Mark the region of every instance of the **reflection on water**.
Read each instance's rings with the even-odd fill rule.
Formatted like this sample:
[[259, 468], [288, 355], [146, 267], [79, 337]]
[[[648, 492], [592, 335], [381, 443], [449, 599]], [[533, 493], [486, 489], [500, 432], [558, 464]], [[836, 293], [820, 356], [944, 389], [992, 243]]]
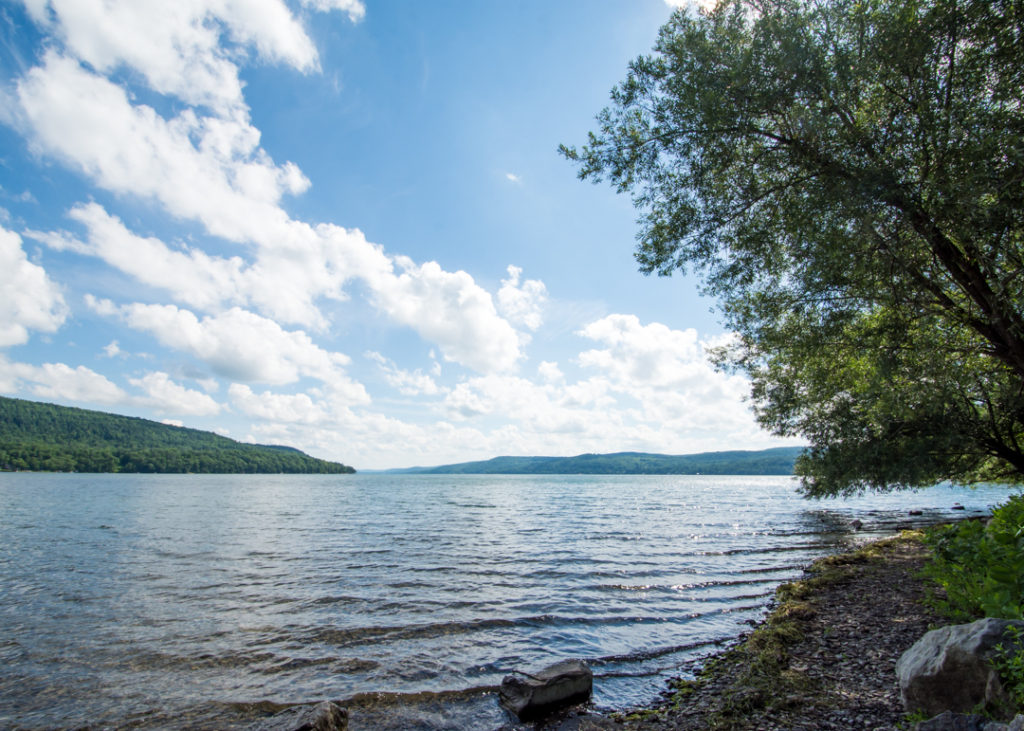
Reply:
[[[52, 728], [84, 725], [221, 727], [241, 724], [283, 704], [349, 698], [354, 728], [453, 728], [469, 717], [484, 725], [504, 719], [490, 694], [465, 689], [496, 685], [512, 668], [536, 668], [566, 657], [583, 657], [595, 668], [595, 701], [606, 708], [650, 702], [680, 665], [735, 636], [762, 613], [777, 584], [796, 575], [809, 561], [845, 541], [894, 530], [912, 507], [925, 510], [918, 522], [951, 516], [955, 501], [978, 513], [1004, 498], [1005, 490], [937, 490], [812, 503], [797, 498], [789, 477], [411, 476], [176, 476], [0, 474], [0, 726]], [[855, 537], [848, 527], [855, 518], [866, 524]]]

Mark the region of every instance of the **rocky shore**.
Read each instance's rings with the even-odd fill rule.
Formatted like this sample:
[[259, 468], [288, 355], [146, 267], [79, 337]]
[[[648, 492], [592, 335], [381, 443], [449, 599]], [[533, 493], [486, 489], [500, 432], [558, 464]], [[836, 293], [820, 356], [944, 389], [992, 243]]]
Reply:
[[562, 731], [593, 729], [623, 729], [653, 731], [712, 729], [802, 730], [910, 728], [901, 704], [895, 669], [898, 658], [931, 627], [944, 622], [922, 602], [926, 589], [918, 574], [928, 554], [917, 533], [904, 533], [899, 537], [873, 543], [858, 550], [822, 559], [810, 567], [805, 578], [779, 588], [777, 603], [769, 617], [733, 647], [704, 661], [693, 680], [679, 680], [662, 706], [605, 716], [577, 711], [540, 727]]

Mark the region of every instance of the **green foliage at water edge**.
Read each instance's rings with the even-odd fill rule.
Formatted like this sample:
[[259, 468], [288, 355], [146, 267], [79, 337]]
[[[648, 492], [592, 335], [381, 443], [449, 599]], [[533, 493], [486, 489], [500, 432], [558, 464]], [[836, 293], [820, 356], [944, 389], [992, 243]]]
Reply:
[[1007, 628], [1006, 636], [1007, 641], [996, 645], [993, 663], [1002, 680], [1004, 689], [1017, 709], [1024, 708], [1024, 653], [1018, 649], [1024, 646], [1024, 633], [1016, 627], [1011, 626]]
[[346, 465], [314, 458], [290, 447], [241, 443], [213, 433], [162, 424], [143, 419], [50, 404], [0, 397], [0, 469], [73, 472], [198, 473], [353, 473], [354, 469]]
[[970, 520], [933, 528], [926, 531], [925, 540], [934, 555], [923, 572], [944, 590], [945, 598], [932, 598], [933, 602], [941, 612], [958, 621], [971, 621], [983, 617], [1024, 619], [1024, 495], [1014, 495], [994, 511], [990, 521]]

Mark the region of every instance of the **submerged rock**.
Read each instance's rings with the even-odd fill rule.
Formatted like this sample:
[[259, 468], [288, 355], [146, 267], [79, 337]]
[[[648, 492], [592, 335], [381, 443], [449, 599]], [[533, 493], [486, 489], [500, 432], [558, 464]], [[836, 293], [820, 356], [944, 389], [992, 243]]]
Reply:
[[348, 711], [336, 703], [329, 701], [325, 701], [311, 706], [298, 706], [288, 709], [252, 726], [250, 731], [345, 731], [348, 727]]
[[974, 709], [980, 704], [1000, 704], [1004, 699], [1002, 685], [990, 662], [995, 646], [1001, 643], [1009, 644], [1011, 638], [1003, 636], [1007, 628], [1012, 625], [1024, 630], [1024, 621], [1018, 621], [987, 618], [968, 624], [947, 626], [928, 632], [900, 657], [896, 667], [902, 699], [907, 712], [921, 711], [935, 716], [947, 710], [966, 713]]
[[591, 696], [593, 679], [592, 671], [581, 661], [572, 660], [558, 663], [546, 668], [536, 675], [509, 675], [503, 679], [499, 693], [499, 699], [502, 706], [524, 721], [539, 718], [561, 707], [585, 701]]

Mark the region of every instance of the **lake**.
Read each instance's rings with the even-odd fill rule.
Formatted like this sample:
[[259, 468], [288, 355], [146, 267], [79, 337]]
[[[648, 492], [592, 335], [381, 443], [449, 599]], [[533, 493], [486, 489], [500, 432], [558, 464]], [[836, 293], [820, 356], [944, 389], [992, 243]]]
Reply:
[[955, 489], [947, 487], [842, 500], [806, 501], [796, 496], [792, 478], [687, 476], [261, 475], [101, 475], [1, 473], [0, 489], [0, 727], [73, 728], [85, 725], [152, 728], [238, 728], [282, 704], [346, 699], [352, 711], [352, 728], [494, 728], [506, 720], [490, 691], [511, 669], [535, 670], [563, 658], [583, 658], [595, 671], [595, 703], [604, 709], [650, 703], [682, 667], [740, 634], [761, 617], [778, 583], [792, 579], [814, 558], [860, 540], [889, 533], [905, 520], [923, 522], [984, 512], [1010, 494], [1006, 488]]

